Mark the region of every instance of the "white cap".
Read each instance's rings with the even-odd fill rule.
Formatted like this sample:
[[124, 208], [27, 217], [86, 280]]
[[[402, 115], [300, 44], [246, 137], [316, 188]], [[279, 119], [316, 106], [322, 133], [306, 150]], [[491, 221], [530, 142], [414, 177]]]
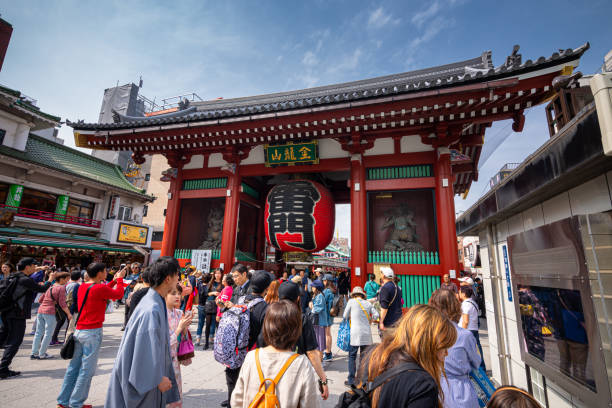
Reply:
[[458, 279], [459, 282], [463, 282], [468, 284], [470, 285], [474, 285], [474, 282], [472, 278], [470, 277], [463, 277]]
[[394, 277], [394, 273], [392, 269], [389, 267], [381, 267], [380, 270], [384, 277], [387, 278], [392, 278]]

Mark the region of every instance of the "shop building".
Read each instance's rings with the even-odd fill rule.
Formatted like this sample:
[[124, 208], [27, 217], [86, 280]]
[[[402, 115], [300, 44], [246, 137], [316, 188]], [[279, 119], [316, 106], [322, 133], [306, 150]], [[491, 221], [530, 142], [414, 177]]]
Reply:
[[124, 260], [144, 260], [141, 249], [150, 248], [152, 229], [141, 222], [152, 198], [128, 182], [120, 168], [115, 165], [63, 145], [63, 140], [56, 138], [61, 119], [38, 110], [34, 100], [12, 89], [0, 86], [0, 244], [2, 261], [16, 262], [22, 256], [33, 256], [42, 261], [59, 265], [85, 265], [94, 260], [102, 260], [109, 264], [118, 264]]
[[[315, 251], [312, 237], [317, 235], [315, 220], [331, 228], [330, 240], [333, 235], [333, 217], [329, 211], [317, 218], [315, 211], [324, 196], [327, 202], [351, 204], [351, 283], [362, 286], [377, 265], [391, 264], [405, 287], [414, 288], [414, 299], [427, 299], [445, 272], [455, 276], [459, 266], [455, 228], [454, 194], [464, 194], [478, 176], [477, 167], [486, 129], [495, 121], [511, 119], [516, 132], [523, 129], [525, 109], [543, 102], [552, 95], [552, 78], [574, 69], [588, 45], [523, 62], [517, 47], [500, 66], [494, 67], [489, 52], [464, 61], [401, 74], [315, 88], [250, 97], [188, 103], [169, 114], [143, 118], [116, 115], [112, 124], [72, 122], [77, 146], [95, 149], [132, 152], [135, 163], [144, 163], [148, 155], [163, 155], [171, 168], [164, 174], [169, 183], [168, 200], [161, 253], [185, 259], [196, 250], [212, 250], [212, 265], [228, 269], [238, 260], [263, 268], [269, 244], [277, 245], [279, 236], [296, 248]], [[268, 194], [282, 184], [284, 193], [299, 191], [314, 211], [302, 209], [296, 222], [287, 222], [298, 210], [281, 210], [295, 201], [289, 196]], [[299, 180], [305, 190], [293, 190]], [[275, 236], [266, 235], [267, 227]]]
[[512, 384], [527, 389], [546, 407], [611, 407], [612, 365], [612, 158], [612, 63], [605, 61], [610, 71], [587, 77], [560, 76], [555, 82], [557, 92], [546, 107], [550, 139], [511, 172], [499, 180], [488, 193], [457, 219], [457, 234], [479, 236], [493, 379], [500, 384]]

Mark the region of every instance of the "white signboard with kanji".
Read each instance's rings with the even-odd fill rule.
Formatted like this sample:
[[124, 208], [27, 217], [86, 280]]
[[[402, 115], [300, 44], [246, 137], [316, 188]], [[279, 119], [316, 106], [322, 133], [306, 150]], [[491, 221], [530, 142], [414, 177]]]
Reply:
[[210, 265], [212, 257], [212, 250], [192, 250], [191, 259], [191, 264], [195, 266], [198, 271], [199, 269], [202, 273], [206, 273], [210, 272]]

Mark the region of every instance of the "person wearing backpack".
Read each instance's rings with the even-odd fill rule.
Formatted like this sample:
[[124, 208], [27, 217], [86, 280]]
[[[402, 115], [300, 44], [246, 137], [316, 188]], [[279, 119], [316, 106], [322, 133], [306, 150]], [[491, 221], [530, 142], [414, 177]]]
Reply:
[[342, 394], [336, 408], [383, 408], [390, 407], [413, 408], [442, 408], [444, 397], [440, 387], [440, 381], [444, 368], [444, 361], [448, 349], [456, 342], [457, 332], [451, 322], [437, 309], [429, 305], [417, 304], [410, 308], [399, 321], [395, 329], [382, 338], [382, 342], [370, 351], [362, 363], [357, 378], [360, 387], [353, 387], [351, 391]]
[[394, 281], [394, 271], [389, 267], [382, 267], [380, 270], [383, 276], [383, 283], [379, 293], [379, 300], [381, 308], [379, 327], [382, 336], [387, 328], [394, 325], [402, 316], [402, 291]]
[[32, 349], [30, 359], [35, 360], [41, 360], [54, 358], [46, 353], [48, 347], [51, 341], [53, 333], [57, 324], [57, 317], [58, 309], [62, 310], [70, 320], [72, 317], [68, 309], [66, 302], [65, 286], [70, 275], [66, 272], [60, 272], [55, 274], [55, 282], [40, 299], [40, 304], [37, 316], [37, 329], [32, 344]]
[[[325, 287], [323, 294], [325, 298], [327, 311], [329, 318], [327, 325], [319, 324], [325, 328], [325, 352], [323, 357], [323, 361], [331, 361], [333, 357], [331, 352], [332, 340], [331, 327], [333, 323], [332, 311], [335, 301], [335, 296], [336, 288], [334, 284], [334, 277], [330, 274], [325, 274], [323, 278], [323, 283]], [[338, 304], [335, 305], [333, 316], [337, 316], [338, 312]]]
[[282, 300], [269, 306], [263, 323], [263, 333], [264, 339], [268, 346], [251, 351], [247, 354], [234, 390], [231, 396], [231, 406], [235, 408], [267, 408], [286, 407], [321, 408], [321, 399], [318, 389], [316, 373], [306, 356], [292, 352], [301, 334], [302, 322], [300, 310], [296, 304], [288, 300]]
[[344, 384], [350, 386], [354, 384], [356, 369], [356, 362], [358, 351], [360, 354], [360, 359], [363, 359], [366, 348], [373, 343], [370, 325], [372, 321], [378, 319], [378, 312], [371, 303], [366, 300], [366, 294], [360, 286], [356, 286], [351, 293], [351, 298], [347, 304], [343, 314], [343, 318], [350, 321], [350, 346], [348, 364], [348, 377]]
[[54, 272], [49, 274], [50, 281], [40, 285], [29, 277], [37, 270], [37, 260], [29, 257], [21, 259], [17, 265], [17, 272], [12, 274], [8, 278], [3, 280], [0, 289], [0, 308], [2, 320], [5, 324], [0, 331], [0, 343], [6, 346], [0, 362], [0, 379], [4, 379], [19, 376], [20, 372], [10, 370], [9, 367], [23, 340], [26, 326], [26, 320], [31, 318], [31, 307], [36, 293], [44, 293], [50, 287], [55, 276]]
[[[225, 301], [226, 310], [218, 326], [214, 347], [215, 359], [226, 366], [225, 372], [228, 391], [228, 400], [224, 401], [220, 406], [229, 407], [232, 393], [235, 387], [247, 351], [253, 349], [256, 345], [257, 339], [262, 329], [265, 315], [268, 306], [263, 298], [268, 287], [274, 278], [272, 274], [264, 270], [254, 271], [251, 278], [250, 289], [251, 293], [240, 299], [240, 305], [235, 305], [230, 301]], [[240, 327], [248, 321], [248, 333]]]

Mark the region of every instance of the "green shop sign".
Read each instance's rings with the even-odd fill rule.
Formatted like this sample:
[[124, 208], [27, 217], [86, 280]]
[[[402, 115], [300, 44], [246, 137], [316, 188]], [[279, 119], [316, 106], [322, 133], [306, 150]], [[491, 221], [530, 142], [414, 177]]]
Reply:
[[8, 193], [5, 204], [8, 206], [19, 207], [22, 199], [24, 187], [21, 185], [12, 184], [9, 188]]
[[317, 140], [305, 143], [291, 143], [283, 145], [264, 145], [265, 150], [266, 166], [288, 165], [303, 164], [319, 164]]
[[66, 215], [68, 207], [69, 201], [69, 196], [63, 195], [59, 195], [57, 200], [55, 213], [61, 215]]

